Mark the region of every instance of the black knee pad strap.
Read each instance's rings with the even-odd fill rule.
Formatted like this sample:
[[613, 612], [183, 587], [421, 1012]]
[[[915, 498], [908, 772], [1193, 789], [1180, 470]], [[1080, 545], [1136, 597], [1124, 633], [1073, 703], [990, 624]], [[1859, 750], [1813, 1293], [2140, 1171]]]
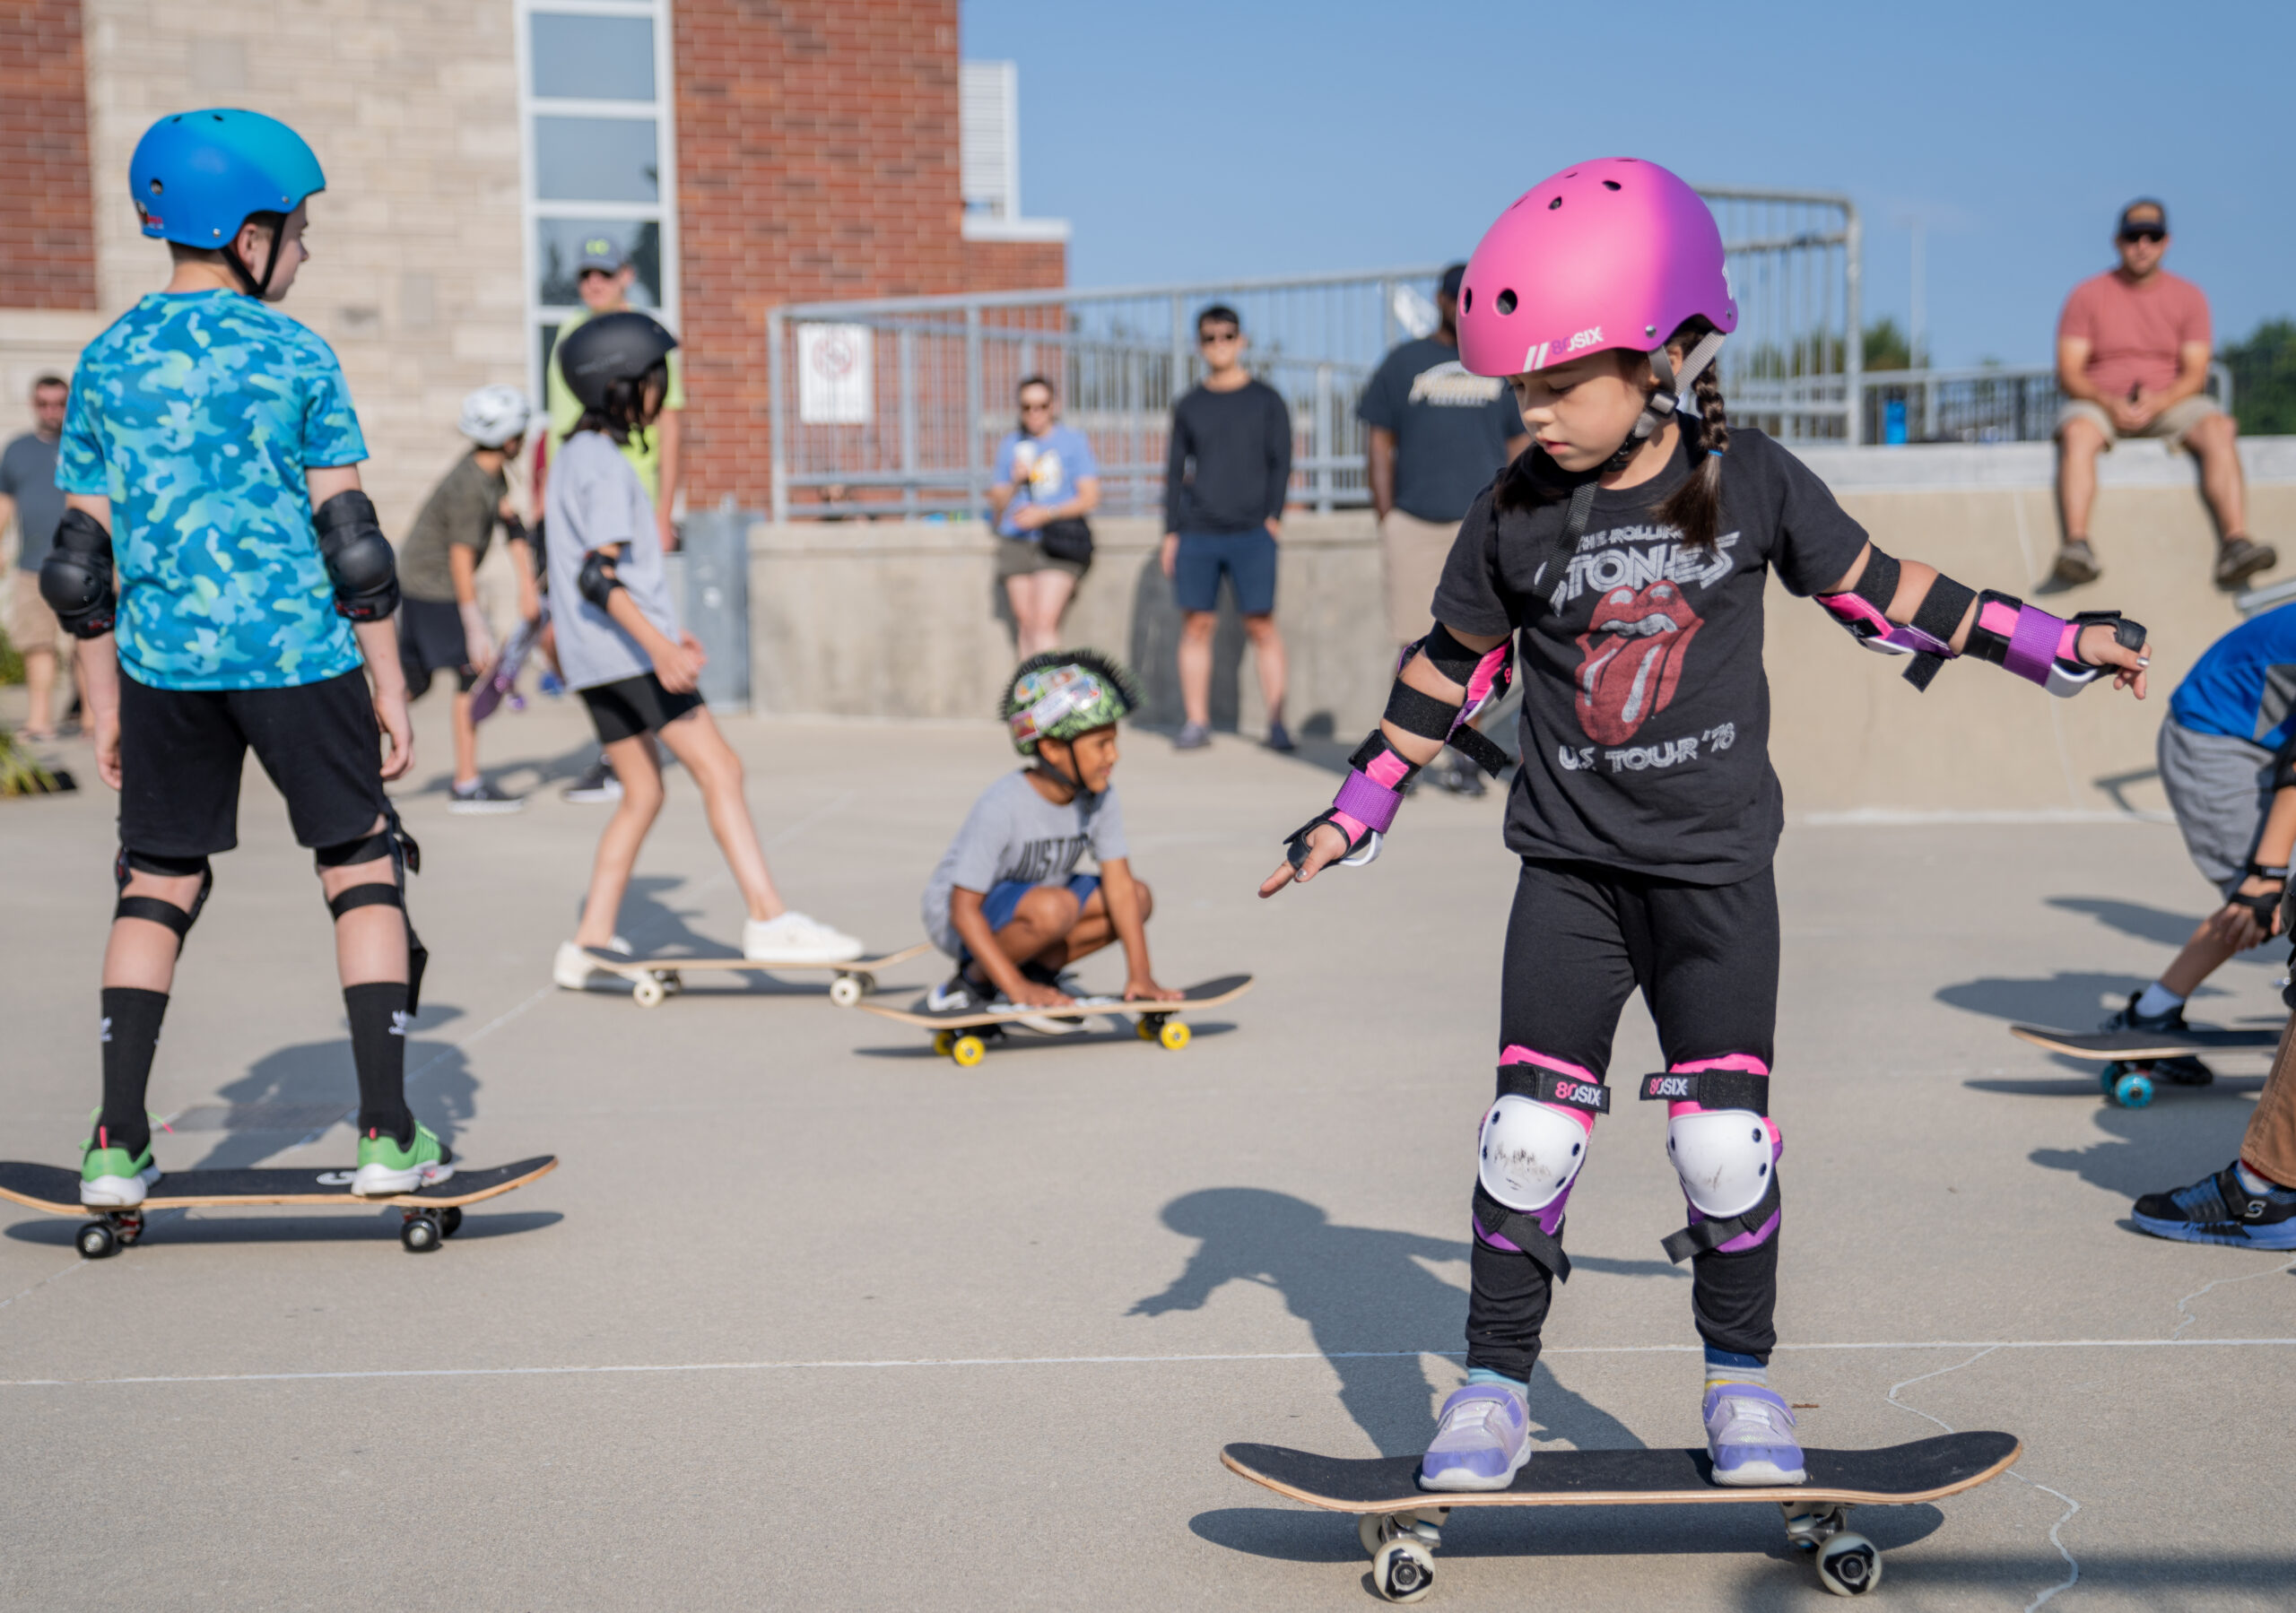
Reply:
[[[208, 857], [183, 858], [136, 852], [123, 846], [115, 858], [115, 883], [119, 894], [112, 918], [135, 918], [161, 924], [176, 935], [180, 945], [196, 921], [214, 882]], [[126, 895], [132, 871], [171, 878], [201, 877], [202, 884], [188, 910], [154, 897]]]
[[[391, 906], [406, 914], [404, 889], [407, 874], [420, 872], [420, 845], [406, 832], [395, 810], [387, 807], [386, 828], [353, 840], [315, 849], [315, 860], [321, 869], [347, 866], [389, 855], [393, 863], [393, 880], [388, 883], [370, 880], [353, 885], [327, 899], [331, 916], [336, 920], [359, 908], [372, 906]], [[420, 991], [428, 957], [409, 916], [404, 917], [409, 958], [407, 1013], [413, 1014], [419, 1010]]]
[[1735, 1237], [1758, 1232], [1772, 1215], [1780, 1211], [1782, 1202], [1778, 1172], [1773, 1168], [1763, 1197], [1752, 1209], [1734, 1217], [1705, 1218], [1662, 1239], [1662, 1247], [1671, 1262], [1677, 1264], [1698, 1254], [1708, 1253]]
[[1770, 1076], [1733, 1070], [1710, 1070], [1696, 1071], [1674, 1071], [1644, 1076], [1639, 1094], [1640, 1100], [1692, 1101], [1708, 1110], [1743, 1109], [1767, 1116]]
[[1547, 1235], [1535, 1218], [1505, 1206], [1490, 1194], [1478, 1179], [1473, 1196], [1471, 1215], [1486, 1235], [1506, 1239], [1547, 1271], [1556, 1281], [1567, 1281], [1570, 1274], [1570, 1262], [1560, 1244], [1561, 1225], [1553, 1237]]

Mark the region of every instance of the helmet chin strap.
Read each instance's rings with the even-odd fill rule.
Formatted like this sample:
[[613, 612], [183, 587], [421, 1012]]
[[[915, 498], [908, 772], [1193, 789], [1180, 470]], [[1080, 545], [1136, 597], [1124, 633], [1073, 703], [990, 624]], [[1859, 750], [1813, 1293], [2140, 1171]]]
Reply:
[[1602, 468], [1602, 474], [1623, 470], [1642, 444], [1665, 427], [1687, 395], [1697, 377], [1711, 364], [1724, 342], [1724, 333], [1710, 330], [1691, 349], [1677, 377], [1665, 346], [1651, 351], [1647, 357], [1657, 385], [1624, 441]]
[[274, 231], [264, 274], [259, 282], [255, 278], [239, 254], [237, 235], [227, 246], [223, 254], [247, 293], [260, 301], [265, 299], [266, 289], [278, 264], [282, 242], [285, 231], [283, 226]]

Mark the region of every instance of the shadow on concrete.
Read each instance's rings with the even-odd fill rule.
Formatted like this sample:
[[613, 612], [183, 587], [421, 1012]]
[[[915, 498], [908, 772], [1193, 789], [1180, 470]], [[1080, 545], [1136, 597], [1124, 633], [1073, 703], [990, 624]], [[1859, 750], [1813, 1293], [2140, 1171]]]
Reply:
[[[1321, 1208], [1290, 1195], [1257, 1188], [1228, 1187], [1193, 1192], [1168, 1203], [1161, 1218], [1172, 1231], [1199, 1243], [1181, 1273], [1161, 1292], [1139, 1299], [1126, 1314], [1149, 1317], [1204, 1308], [1216, 1290], [1232, 1281], [1251, 1282], [1276, 1289], [1292, 1313], [1309, 1323], [1316, 1343], [1341, 1379], [1340, 1402], [1382, 1454], [1422, 1451], [1434, 1431], [1431, 1388], [1419, 1354], [1393, 1354], [1397, 1338], [1430, 1337], [1429, 1354], [1448, 1349], [1465, 1325], [1465, 1294], [1419, 1263], [1463, 1262], [1468, 1252], [1464, 1241], [1331, 1223]], [[1534, 1375], [1530, 1404], [1534, 1437], [1586, 1447], [1643, 1447], [1623, 1425], [1559, 1383], [1544, 1360]], [[1239, 1436], [1264, 1437], [1270, 1430], [1244, 1430]]]
[[2072, 1174], [2091, 1185], [2127, 1199], [2184, 1186], [2220, 1169], [2238, 1152], [2250, 1107], [2245, 1103], [2205, 1101], [2217, 1088], [2170, 1091], [2144, 1110], [2126, 1110], [2098, 1101], [2091, 1117], [2101, 1138], [2080, 1149], [2035, 1149], [2027, 1158], [2039, 1167]]
[[[1456, 1508], [1443, 1526], [1443, 1543], [1435, 1555], [1439, 1583], [1446, 1557], [1538, 1557], [1711, 1554], [1761, 1556], [1798, 1567], [1801, 1574], [1749, 1587], [1743, 1607], [1803, 1606], [1818, 1591], [1804, 1559], [1787, 1546], [1775, 1503]], [[1189, 1520], [1192, 1532], [1212, 1544], [1274, 1560], [1344, 1565], [1363, 1561], [1353, 1519], [1344, 1513], [1270, 1507], [1231, 1507], [1205, 1512]], [[1934, 1505], [1860, 1507], [1853, 1526], [1885, 1552], [1926, 1539], [1943, 1527], [1945, 1513]], [[1994, 1565], [2002, 1583], [2013, 1572], [2006, 1564]], [[1901, 1570], [1892, 1562], [1886, 1572], [1893, 1578]], [[1918, 1574], [1926, 1562], [1903, 1571]]]
[[1665, 1261], [1622, 1259], [1574, 1253], [1571, 1257], [1573, 1269], [1632, 1278], [1659, 1278], [1672, 1279], [1690, 1280], [1692, 1273], [1686, 1265], [1678, 1266]]
[[[503, 724], [515, 722], [516, 714], [505, 712], [480, 726], [481, 777], [513, 793], [537, 793], [555, 784], [570, 781], [587, 770], [600, 752], [596, 741], [587, 741], [552, 758], [525, 759], [486, 765], [486, 751], [511, 743], [517, 736], [514, 729], [506, 734]], [[403, 782], [389, 791], [394, 800], [448, 795], [453, 779], [452, 764], [418, 784]], [[665, 750], [660, 754], [665, 768], [676, 766]]]
[[[187, 1140], [204, 1132], [221, 1132], [188, 1169], [249, 1168], [316, 1137], [339, 1122], [355, 1123], [359, 1089], [348, 1036], [336, 1040], [292, 1045], [264, 1056], [242, 1077], [216, 1088], [216, 1102], [190, 1106], [178, 1119], [179, 1139]], [[477, 1081], [461, 1048], [448, 1043], [418, 1038], [405, 1048], [406, 1097], [417, 1117], [451, 1148], [459, 1126], [473, 1118]], [[459, 1007], [427, 1003], [417, 1018], [417, 1031], [433, 1030], [464, 1016]]]
[[2129, 995], [2150, 983], [2145, 979], [2123, 974], [2066, 971], [2046, 978], [1986, 977], [1944, 986], [1935, 993], [1935, 1000], [1963, 1010], [1997, 1019], [2062, 1029], [2092, 1029]]
[[[396, 1241], [404, 1217], [396, 1208], [334, 1212], [283, 1208], [268, 1216], [220, 1215], [209, 1210], [160, 1210], [148, 1215], [146, 1235], [126, 1256], [131, 1259], [157, 1245]], [[559, 1210], [491, 1213], [472, 1207], [448, 1244], [523, 1234], [558, 1224], [566, 1218]], [[4, 1236], [16, 1242], [61, 1247], [73, 1245], [80, 1221], [74, 1218], [53, 1217], [7, 1227]]]
[[[2088, 915], [2112, 930], [2170, 949], [2181, 949], [2200, 922], [2201, 915], [2173, 913], [2137, 904], [2107, 898], [2081, 897], [2056, 897], [2048, 898], [2048, 905], [2062, 910]], [[2284, 960], [2275, 943], [2269, 941], [2235, 956], [2234, 962], [2276, 967]]]

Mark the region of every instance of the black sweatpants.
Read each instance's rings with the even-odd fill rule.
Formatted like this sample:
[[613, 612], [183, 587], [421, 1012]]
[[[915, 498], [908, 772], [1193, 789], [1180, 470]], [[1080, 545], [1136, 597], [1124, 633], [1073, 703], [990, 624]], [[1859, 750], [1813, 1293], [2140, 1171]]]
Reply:
[[[1631, 992], [1641, 989], [1668, 1066], [1740, 1054], [1772, 1062], [1779, 973], [1779, 932], [1773, 872], [1768, 868], [1733, 885], [1696, 886], [1591, 864], [1526, 860], [1523, 863], [1509, 924], [1503, 976], [1500, 1045], [1519, 1046], [1605, 1077], [1619, 1015]], [[1552, 1276], [1530, 1256], [1494, 1247], [1477, 1236], [1473, 1246], [1467, 1365], [1528, 1379], [1551, 1300]], [[1777, 1259], [1781, 1229], [1752, 1250], [1693, 1255], [1692, 1310], [1700, 1336], [1717, 1349], [1766, 1358], [1773, 1347]], [[1631, 1079], [1614, 1087], [1613, 1111], [1597, 1126], [1643, 1125]], [[1532, 1065], [1500, 1068], [1499, 1092], [1529, 1092]]]

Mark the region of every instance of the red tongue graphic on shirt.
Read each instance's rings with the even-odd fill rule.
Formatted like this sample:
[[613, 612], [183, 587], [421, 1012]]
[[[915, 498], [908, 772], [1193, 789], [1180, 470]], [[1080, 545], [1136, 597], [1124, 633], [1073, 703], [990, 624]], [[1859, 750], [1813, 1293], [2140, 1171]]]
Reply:
[[1638, 591], [1624, 587], [1613, 588], [1596, 603], [1587, 631], [1578, 636], [1583, 656], [1578, 673], [1577, 707], [1584, 733], [1597, 742], [1615, 745], [1630, 741], [1648, 718], [1666, 707], [1674, 696], [1689, 645], [1703, 623], [1674, 583], [1660, 579]]

